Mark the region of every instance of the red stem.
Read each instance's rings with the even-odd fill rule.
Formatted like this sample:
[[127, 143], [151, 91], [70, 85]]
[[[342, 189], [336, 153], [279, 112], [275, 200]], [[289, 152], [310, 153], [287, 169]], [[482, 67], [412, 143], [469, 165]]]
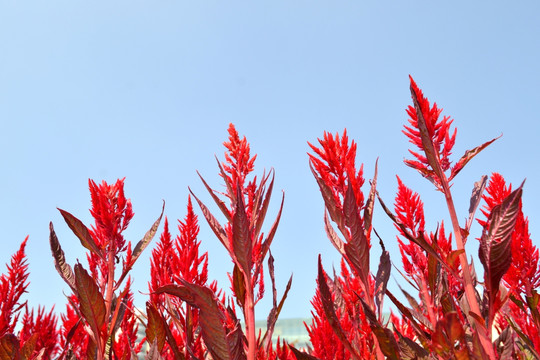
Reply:
[[246, 325], [246, 331], [248, 346], [247, 360], [256, 360], [257, 349], [255, 329], [255, 312], [254, 297], [253, 290], [251, 282], [251, 274], [244, 274], [246, 279], [246, 295], [244, 307], [244, 317]]
[[[451, 218], [456, 245], [457, 250], [464, 250], [459, 256], [460, 263], [463, 274], [463, 280], [466, 298], [471, 312], [481, 316], [480, 308], [477, 299], [467, 258], [461, 233], [461, 229], [448, 183], [448, 181], [445, 176], [441, 181], [447, 205]], [[476, 317], [472, 317], [466, 314], [469, 319], [477, 331], [482, 345], [490, 359], [496, 359], [496, 355], [494, 351], [490, 335], [484, 324], [478, 321]]]

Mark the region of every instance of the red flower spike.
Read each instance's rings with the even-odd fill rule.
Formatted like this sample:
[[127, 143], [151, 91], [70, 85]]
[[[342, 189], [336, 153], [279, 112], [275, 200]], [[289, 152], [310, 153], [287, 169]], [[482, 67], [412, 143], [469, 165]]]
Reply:
[[232, 123], [228, 127], [229, 137], [229, 142], [224, 142], [224, 146], [229, 150], [225, 154], [225, 162], [221, 164], [226, 173], [228, 173], [225, 180], [233, 189], [235, 192], [237, 186], [243, 189], [246, 178], [254, 169], [254, 162], [257, 156], [250, 157], [250, 147], [245, 137], [245, 135], [241, 140], [237, 131]]
[[27, 280], [29, 275], [27, 262], [26, 258], [25, 249], [28, 238], [27, 236], [20, 246], [19, 249], [11, 258], [10, 264], [6, 264], [7, 270], [7, 274], [0, 275], [0, 337], [7, 333], [13, 333], [19, 316], [18, 312], [24, 305], [19, 302], [20, 298], [27, 288], [29, 284]]
[[33, 357], [42, 351], [44, 351], [40, 358], [47, 359], [53, 358], [57, 350], [59, 334], [56, 328], [57, 318], [53, 313], [54, 307], [49, 313], [45, 314], [45, 309], [39, 306], [36, 316], [34, 318], [34, 309], [28, 312], [28, 308], [25, 309], [25, 313], [22, 319], [23, 326], [19, 334], [21, 345], [22, 348], [24, 344], [31, 336], [37, 335], [37, 340], [34, 348]]
[[361, 188], [364, 182], [363, 173], [363, 164], [357, 172], [355, 163], [356, 153], [356, 144], [353, 140], [350, 144], [345, 130], [342, 136], [324, 133], [324, 139], [319, 139], [320, 149], [308, 143], [315, 155], [309, 153], [311, 169], [317, 181], [324, 200], [326, 209], [331, 218], [336, 224], [346, 241], [341, 240], [328, 221], [326, 221], [326, 231], [333, 244], [361, 279], [368, 294], [368, 300], [374, 311], [375, 306], [372, 295], [373, 289], [369, 289], [370, 280], [369, 257], [372, 208], [372, 203], [374, 196], [375, 180], [372, 184], [369, 200], [370, 205], [366, 206]]
[[[188, 197], [187, 214], [183, 221], [179, 221], [179, 235], [173, 240], [170, 233], [167, 217], [165, 221], [164, 230], [158, 243], [157, 248], [152, 251], [151, 266], [151, 280], [149, 284], [150, 297], [154, 311], [154, 318], [158, 315], [171, 324], [170, 335], [174, 341], [169, 338], [161, 351], [161, 355], [166, 359], [175, 359], [175, 347], [179, 346], [185, 358], [191, 358], [192, 353], [198, 358], [204, 358], [205, 349], [199, 331], [199, 310], [186, 303], [177, 297], [168, 297], [164, 294], [156, 294], [155, 291], [161, 287], [172, 284], [180, 285], [185, 282], [205, 287], [208, 277], [208, 258], [207, 253], [199, 255], [199, 247], [200, 243], [197, 239], [199, 231], [198, 220], [193, 210], [191, 197]], [[212, 292], [216, 292], [213, 286]]]
[[119, 179], [115, 184], [109, 185], [104, 181], [98, 186], [93, 180], [89, 180], [89, 185], [92, 202], [92, 207], [90, 211], [95, 220], [95, 224], [92, 228], [91, 232], [95, 241], [102, 249], [112, 247], [116, 255], [120, 252], [125, 251], [125, 240], [121, 234], [127, 227], [133, 216], [131, 201], [124, 196], [124, 179]]
[[[248, 181], [247, 177], [253, 170], [256, 156], [250, 156], [250, 147], [245, 138], [240, 138], [234, 126], [230, 123], [228, 131], [230, 140], [224, 143], [227, 150], [225, 154], [225, 162], [218, 162], [220, 173], [225, 182], [227, 193], [223, 194], [229, 201], [229, 207], [219, 197], [219, 193], [211, 189], [201, 176], [203, 183], [217, 205], [227, 220], [226, 225], [221, 225], [208, 208], [192, 193], [199, 205], [208, 223], [219, 240], [227, 250], [234, 264], [231, 280], [231, 285], [236, 302], [241, 307], [244, 317], [246, 334], [244, 344], [239, 350], [243, 354], [244, 349], [247, 360], [255, 360], [259, 346], [255, 331], [255, 322], [254, 307], [264, 294], [263, 262], [268, 252], [280, 219], [283, 203], [283, 199], [277, 216], [266, 237], [261, 231], [268, 207], [273, 187], [273, 171], [267, 175], [263, 174], [259, 183], [255, 177]], [[235, 335], [240, 335], [242, 330], [234, 331]], [[232, 344], [232, 349], [237, 349], [236, 345]], [[267, 335], [271, 336], [270, 328]]]
[[442, 120], [438, 120], [443, 108], [438, 108], [436, 102], [431, 107], [428, 100], [423, 94], [411, 76], [409, 76], [411, 83], [411, 92], [415, 106], [409, 106], [407, 110], [410, 126], [405, 126], [404, 134], [409, 138], [411, 143], [417, 147], [424, 155], [414, 151], [408, 150], [417, 160], [404, 160], [407, 165], [418, 170], [422, 175], [432, 181], [441, 191], [444, 180], [442, 179], [444, 172], [450, 168], [451, 164], [449, 157], [455, 142], [457, 128], [450, 135], [450, 126], [453, 121], [449, 116], [444, 116]]
[[346, 128], [341, 137], [337, 133], [335, 137], [330, 133], [324, 132], [323, 140], [319, 139], [320, 149], [308, 142], [310, 147], [317, 156], [308, 153], [310, 161], [316, 172], [324, 182], [332, 191], [336, 203], [341, 205], [346, 193], [350, 181], [359, 209], [364, 206], [364, 197], [361, 188], [364, 183], [363, 172], [363, 163], [357, 172], [355, 163], [357, 144], [353, 141], [349, 144]]

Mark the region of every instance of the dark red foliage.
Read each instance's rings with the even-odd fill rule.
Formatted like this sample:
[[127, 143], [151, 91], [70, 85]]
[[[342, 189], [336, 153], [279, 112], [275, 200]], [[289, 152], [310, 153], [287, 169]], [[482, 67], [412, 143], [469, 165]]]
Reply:
[[[523, 293], [530, 296], [532, 290], [540, 287], [539, 249], [532, 242], [528, 229], [528, 220], [523, 214], [520, 201], [519, 211], [514, 229], [512, 233], [512, 242], [511, 246], [512, 256], [512, 262], [509, 269], [503, 277], [503, 281], [510, 290], [516, 293]], [[493, 173], [486, 189], [486, 194], [482, 197], [486, 203], [481, 210], [484, 216], [488, 217], [494, 207], [498, 205], [512, 192], [512, 185], [507, 185], [503, 177], [497, 173]], [[487, 226], [486, 220], [478, 220], [483, 227]]]

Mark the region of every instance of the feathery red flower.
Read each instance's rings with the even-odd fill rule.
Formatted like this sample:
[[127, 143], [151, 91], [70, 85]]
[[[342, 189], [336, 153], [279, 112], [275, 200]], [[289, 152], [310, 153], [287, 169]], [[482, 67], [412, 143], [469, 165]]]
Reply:
[[319, 148], [308, 142], [309, 146], [317, 156], [308, 153], [310, 161], [314, 169], [328, 187], [331, 189], [337, 205], [342, 207], [342, 203], [350, 183], [356, 198], [357, 206], [361, 209], [364, 205], [364, 196], [360, 188], [364, 185], [363, 170], [363, 164], [361, 164], [359, 170], [356, 170], [355, 160], [356, 156], [357, 146], [354, 140], [349, 143], [346, 128], [341, 137], [337, 132], [334, 137], [331, 133], [325, 132], [323, 138], [318, 140], [321, 147]]
[[6, 264], [7, 270], [7, 274], [0, 275], [0, 337], [8, 333], [13, 333], [19, 317], [19, 312], [25, 304], [19, 302], [22, 295], [26, 290], [29, 284], [27, 280], [29, 275], [27, 262], [26, 258], [25, 249], [28, 238], [27, 236], [20, 246], [19, 249], [11, 258], [10, 264]]
[[[450, 169], [451, 163], [449, 156], [451, 155], [457, 132], [456, 128], [450, 135], [450, 127], [453, 121], [449, 116], [445, 116], [441, 119], [439, 119], [441, 113], [443, 109], [438, 107], [435, 102], [432, 107], [425, 96], [410, 75], [411, 89], [414, 105], [407, 108], [410, 126], [405, 126], [404, 134], [409, 138], [411, 143], [417, 147], [420, 152], [408, 150], [417, 160], [404, 160], [407, 165], [418, 170], [423, 176], [429, 179], [441, 190], [443, 180], [435, 167], [440, 166], [440, 169], [443, 173]], [[429, 159], [430, 155], [435, 157], [436, 165]], [[422, 132], [425, 132], [425, 137], [422, 136]]]
[[37, 335], [37, 339], [33, 354], [35, 355], [42, 352], [42, 359], [52, 359], [56, 353], [58, 346], [59, 333], [56, 328], [57, 318], [52, 309], [46, 314], [43, 307], [39, 306], [37, 313], [34, 317], [34, 309], [28, 311], [28, 308], [25, 309], [25, 313], [22, 319], [22, 327], [19, 333], [19, 338], [21, 342], [21, 347], [32, 336]]

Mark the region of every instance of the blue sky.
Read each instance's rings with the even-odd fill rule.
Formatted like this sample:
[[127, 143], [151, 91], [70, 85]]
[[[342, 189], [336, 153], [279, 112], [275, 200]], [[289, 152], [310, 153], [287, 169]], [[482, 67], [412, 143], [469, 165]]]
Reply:
[[[322, 222], [323, 202], [308, 167], [307, 142], [314, 142], [326, 132], [347, 131], [358, 144], [358, 163], [365, 163], [366, 178], [372, 178], [375, 159], [379, 156], [379, 191], [388, 204], [392, 204], [397, 185], [395, 175], [399, 174], [407, 185], [421, 193], [426, 204], [427, 227], [434, 230], [438, 221], [446, 218], [443, 199], [426, 180], [403, 164], [409, 145], [401, 130], [407, 119], [405, 109], [410, 103], [408, 75], [412, 75], [431, 101], [436, 101], [454, 120], [459, 132], [454, 153], [456, 160], [466, 150], [502, 134], [501, 138], [472, 161], [456, 180], [453, 189], [458, 211], [465, 220], [472, 184], [482, 176], [496, 170], [516, 185], [525, 178], [524, 211], [529, 217], [533, 240], [538, 246], [540, 182], [538, 139], [540, 132], [538, 109], [540, 74], [540, 9], [537, 2], [449, 2], [273, 1], [268, 3], [240, 1], [133, 1], [91, 2], [53, 1], [41, 2], [0, 1], [0, 158], [3, 175], [0, 179], [0, 266], [7, 262], [26, 235], [30, 236], [27, 248], [30, 270], [29, 305], [64, 308], [66, 287], [55, 271], [48, 243], [48, 223], [52, 220], [69, 262], [85, 261], [83, 249], [55, 208], [65, 209], [90, 225], [88, 179], [112, 181], [125, 177], [126, 195], [131, 198], [135, 215], [125, 236], [136, 243], [159, 215], [163, 198], [171, 224], [184, 217], [189, 185], [207, 205], [211, 200], [196, 175], [197, 169], [215, 189], [221, 187], [214, 156], [223, 157], [228, 123], [233, 122], [257, 154], [256, 173], [275, 168], [275, 188], [286, 192], [282, 221], [273, 244], [278, 292], [282, 292], [290, 274], [294, 273], [293, 286], [281, 316], [308, 317], [315, 288], [317, 255], [321, 252], [326, 269], [339, 264], [339, 256], [326, 238]], [[202, 218], [200, 238], [210, 257], [210, 276], [228, 289], [227, 273], [233, 265]], [[132, 271], [137, 306], [145, 305], [151, 245]], [[383, 238], [396, 266], [400, 264], [393, 226], [377, 206], [374, 225]], [[265, 318], [270, 305], [270, 290], [257, 311], [257, 318]], [[371, 260], [376, 272], [379, 247], [375, 241]], [[399, 276], [395, 270], [389, 286], [396, 291]], [[474, 239], [467, 248], [473, 257], [478, 253]], [[276, 195], [269, 216], [275, 215], [280, 198]]]

